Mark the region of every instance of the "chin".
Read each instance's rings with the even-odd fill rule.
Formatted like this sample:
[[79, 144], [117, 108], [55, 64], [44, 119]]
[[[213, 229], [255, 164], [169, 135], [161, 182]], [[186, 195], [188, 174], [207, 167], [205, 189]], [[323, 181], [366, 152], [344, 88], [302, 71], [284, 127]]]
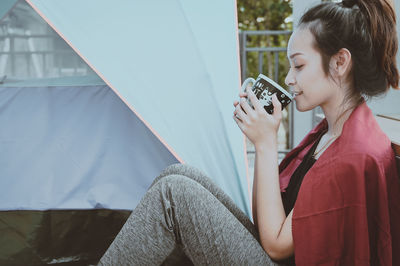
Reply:
[[297, 101], [296, 104], [296, 109], [300, 112], [304, 112], [309, 111], [313, 109], [313, 107], [308, 106], [304, 106], [297, 104]]
[[294, 101], [296, 105], [296, 109], [300, 112], [304, 112], [312, 110], [318, 106], [318, 104], [306, 101], [303, 100], [305, 99], [297, 99]]

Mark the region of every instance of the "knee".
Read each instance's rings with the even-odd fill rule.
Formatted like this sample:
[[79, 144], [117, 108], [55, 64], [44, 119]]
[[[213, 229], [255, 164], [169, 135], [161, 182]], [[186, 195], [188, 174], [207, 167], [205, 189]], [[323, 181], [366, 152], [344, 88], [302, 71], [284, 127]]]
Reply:
[[211, 187], [215, 186], [215, 183], [203, 173], [203, 172], [196, 168], [190, 165], [182, 164], [174, 164], [169, 166], [155, 179], [150, 187], [154, 186], [154, 185], [163, 180], [167, 177], [176, 175], [177, 176], [181, 176], [190, 180], [196, 182], [200, 184], [204, 187], [208, 189]]
[[186, 184], [186, 182], [189, 178], [185, 176], [174, 174], [169, 175], [165, 176], [157, 182], [157, 185], [159, 185], [163, 187], [167, 187], [169, 188], [174, 187], [178, 187], [182, 185], [182, 184]]
[[159, 182], [159, 181], [164, 179], [167, 176], [175, 174], [179, 174], [180, 171], [179, 170], [182, 166], [182, 164], [178, 163], [167, 166], [156, 178], [155, 178], [149, 188], [149, 189]]
[[184, 167], [184, 165], [180, 163], [176, 163], [171, 165], [170, 165], [165, 168], [161, 173], [160, 176], [165, 176], [173, 174], [177, 172]]
[[186, 196], [190, 194], [190, 192], [193, 192], [199, 184], [187, 177], [182, 175], [173, 174], [171, 175], [166, 176], [158, 181], [155, 185], [156, 188], [157, 186], [160, 190], [161, 188], [162, 193], [170, 197], [182, 196], [182, 195]]
[[177, 164], [173, 164], [169, 166], [163, 171], [161, 175], [171, 175], [175, 174], [180, 175], [190, 175], [190, 176], [195, 174], [198, 175], [205, 175], [202, 171], [195, 167], [191, 165], [178, 163]]

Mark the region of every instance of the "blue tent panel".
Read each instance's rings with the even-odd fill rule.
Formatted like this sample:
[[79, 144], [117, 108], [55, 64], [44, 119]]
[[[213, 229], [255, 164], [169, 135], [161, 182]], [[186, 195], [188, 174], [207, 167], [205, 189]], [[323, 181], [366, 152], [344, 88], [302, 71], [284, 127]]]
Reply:
[[122, 209], [130, 210], [135, 207], [157, 174], [170, 164], [177, 163], [175, 158], [117, 96], [107, 85], [88, 86], [26, 87], [0, 87], [0, 123], [7, 126], [0, 131], [0, 210], [90, 209], [97, 208]]

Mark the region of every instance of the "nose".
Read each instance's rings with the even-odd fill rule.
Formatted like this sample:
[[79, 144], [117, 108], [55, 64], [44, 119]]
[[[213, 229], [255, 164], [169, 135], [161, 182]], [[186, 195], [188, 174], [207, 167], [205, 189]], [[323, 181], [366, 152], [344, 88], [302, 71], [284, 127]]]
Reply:
[[285, 80], [285, 84], [288, 86], [294, 86], [296, 83], [296, 81], [293, 74], [292, 68], [290, 68], [289, 71], [286, 76]]

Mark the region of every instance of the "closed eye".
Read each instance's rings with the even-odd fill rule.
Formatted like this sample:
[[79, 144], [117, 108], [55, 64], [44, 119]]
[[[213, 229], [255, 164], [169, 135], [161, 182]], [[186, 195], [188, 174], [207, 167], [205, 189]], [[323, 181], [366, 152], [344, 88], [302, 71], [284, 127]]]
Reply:
[[298, 65], [300, 66], [295, 66], [296, 69], [300, 69], [305, 65]]

